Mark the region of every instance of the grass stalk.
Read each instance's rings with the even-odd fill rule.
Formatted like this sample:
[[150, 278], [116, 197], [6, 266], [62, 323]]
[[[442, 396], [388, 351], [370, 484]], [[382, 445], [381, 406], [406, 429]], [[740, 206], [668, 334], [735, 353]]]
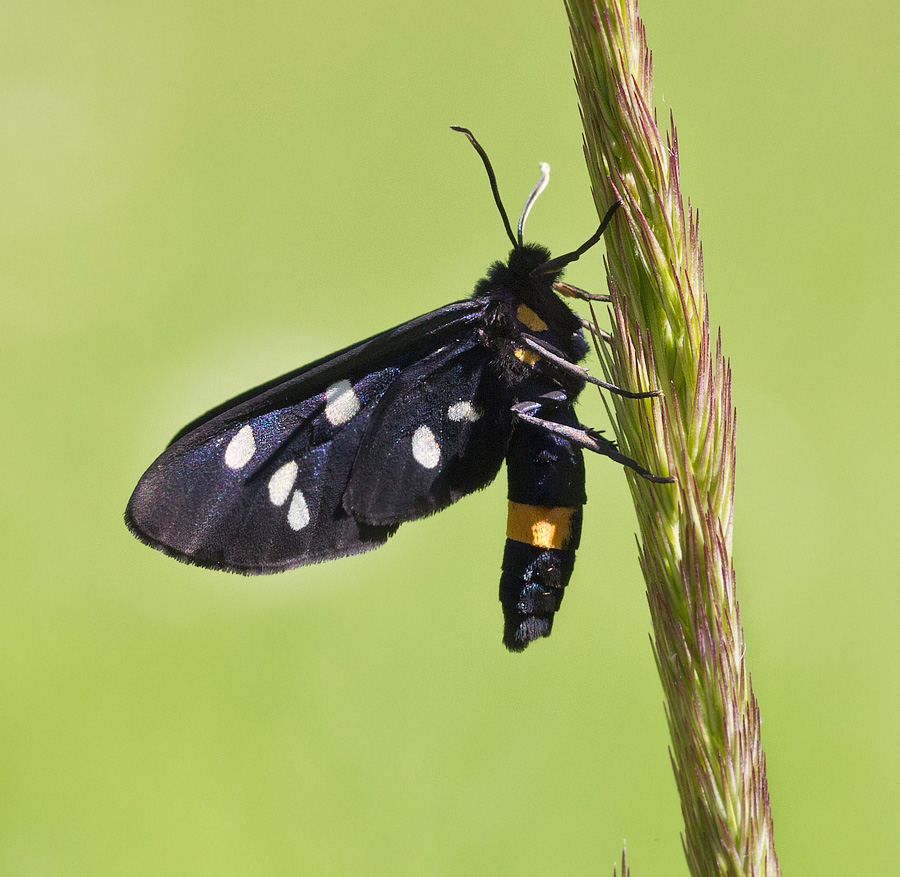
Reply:
[[637, 401], [612, 397], [616, 436], [622, 450], [655, 473], [675, 475], [676, 485], [649, 484], [626, 469], [639, 523], [639, 558], [646, 582], [653, 629], [653, 648], [664, 692], [673, 766], [685, 824], [683, 846], [692, 875], [778, 875], [758, 710], [747, 667], [731, 557], [735, 458], [735, 414], [731, 400], [731, 376], [718, 333], [712, 350], [697, 217], [684, 203], [680, 189], [677, 139], [673, 120], [663, 141], [653, 108], [651, 59], [636, 0], [566, 0], [571, 30], [576, 81], [583, 121], [585, 152], [599, 216], [618, 198], [623, 205], [606, 234], [608, 287], [612, 296], [613, 343], [599, 351], [608, 379], [627, 389], [660, 388], [662, 398]]

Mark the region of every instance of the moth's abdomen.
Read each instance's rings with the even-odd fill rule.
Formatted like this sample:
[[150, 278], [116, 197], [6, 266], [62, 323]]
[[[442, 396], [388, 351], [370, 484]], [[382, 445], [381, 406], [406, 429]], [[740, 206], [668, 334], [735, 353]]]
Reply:
[[[507, 454], [509, 512], [500, 586], [500, 599], [504, 614], [504, 643], [511, 651], [522, 651], [533, 640], [550, 634], [555, 613], [559, 609], [565, 588], [571, 576], [581, 532], [582, 508], [585, 501], [583, 453], [562, 437], [530, 424], [521, 423], [517, 427]], [[578, 422], [570, 405], [549, 414], [548, 419], [572, 425]]]

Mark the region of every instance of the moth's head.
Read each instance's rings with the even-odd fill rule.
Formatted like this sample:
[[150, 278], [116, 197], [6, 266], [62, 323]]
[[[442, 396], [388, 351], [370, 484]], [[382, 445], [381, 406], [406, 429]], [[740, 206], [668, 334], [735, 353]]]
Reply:
[[518, 278], [552, 284], [561, 272], [556, 272], [551, 275], [535, 275], [534, 272], [549, 261], [551, 257], [550, 251], [545, 247], [538, 244], [530, 243], [514, 247], [510, 252], [507, 264], [509, 271]]

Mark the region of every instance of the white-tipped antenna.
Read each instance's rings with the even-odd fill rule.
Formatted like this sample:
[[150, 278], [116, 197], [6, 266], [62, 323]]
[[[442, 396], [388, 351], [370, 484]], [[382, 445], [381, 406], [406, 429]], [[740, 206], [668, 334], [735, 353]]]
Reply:
[[525, 203], [518, 224], [517, 231], [518, 245], [523, 246], [523, 234], [525, 222], [534, 203], [546, 187], [549, 181], [550, 165], [544, 161], [539, 164], [541, 174], [540, 178], [528, 197]]

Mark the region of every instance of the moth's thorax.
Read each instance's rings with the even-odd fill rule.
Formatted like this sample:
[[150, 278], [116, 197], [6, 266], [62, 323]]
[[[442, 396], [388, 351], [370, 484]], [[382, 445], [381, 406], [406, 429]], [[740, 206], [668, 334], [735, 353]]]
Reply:
[[495, 262], [476, 287], [474, 297], [486, 301], [488, 306], [485, 321], [493, 336], [490, 342], [497, 348], [510, 346], [516, 359], [525, 366], [532, 366], [537, 358], [520, 344], [522, 334], [532, 336], [544, 345], [556, 350], [572, 362], [578, 362], [586, 355], [587, 346], [584, 340], [580, 320], [560, 298], [553, 288], [561, 273], [533, 274], [534, 270], [550, 260], [550, 251], [534, 243], [512, 249], [507, 263]]

